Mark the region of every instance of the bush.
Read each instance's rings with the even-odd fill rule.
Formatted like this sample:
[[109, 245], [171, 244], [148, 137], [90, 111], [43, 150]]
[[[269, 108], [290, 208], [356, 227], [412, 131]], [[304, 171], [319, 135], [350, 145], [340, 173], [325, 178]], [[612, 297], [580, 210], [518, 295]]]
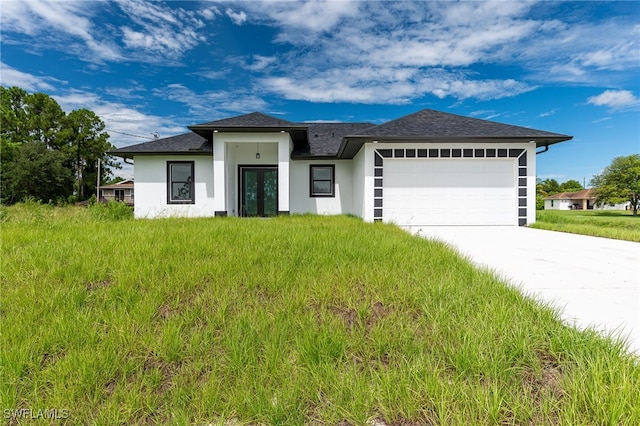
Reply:
[[121, 202], [111, 201], [107, 203], [90, 203], [88, 207], [91, 213], [91, 216], [98, 220], [127, 220], [133, 218], [133, 208]]

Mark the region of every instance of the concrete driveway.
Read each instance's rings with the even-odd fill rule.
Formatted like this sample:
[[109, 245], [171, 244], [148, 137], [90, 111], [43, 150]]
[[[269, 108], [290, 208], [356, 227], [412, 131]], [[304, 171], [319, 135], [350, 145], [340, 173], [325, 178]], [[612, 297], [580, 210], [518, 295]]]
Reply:
[[522, 289], [525, 293], [546, 301], [552, 302], [561, 309], [563, 321], [582, 329], [589, 327], [604, 333], [618, 333], [627, 338], [632, 351], [640, 354], [640, 243], [631, 242], [519, 227], [498, 227], [460, 226], [456, 227], [415, 227], [407, 228], [410, 232], [425, 237], [444, 241], [474, 263], [495, 270], [499, 275]]

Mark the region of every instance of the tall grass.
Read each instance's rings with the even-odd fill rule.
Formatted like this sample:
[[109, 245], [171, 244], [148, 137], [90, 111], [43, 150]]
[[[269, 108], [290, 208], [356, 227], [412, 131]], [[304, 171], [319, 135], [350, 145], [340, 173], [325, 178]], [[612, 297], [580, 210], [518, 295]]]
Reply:
[[[2, 213], [0, 397], [3, 409], [66, 409], [69, 415], [60, 421], [70, 424], [320, 424], [363, 425], [375, 420], [380, 424], [640, 424], [640, 369], [637, 359], [626, 353], [624, 344], [564, 326], [554, 310], [536, 304], [488, 273], [476, 269], [441, 244], [413, 237], [392, 226], [364, 223], [355, 218], [299, 216], [266, 220], [217, 219], [103, 220], [89, 211], [17, 206]], [[21, 209], [32, 208], [28, 219]]]
[[537, 211], [537, 221], [530, 226], [534, 228], [601, 237], [640, 242], [640, 216], [634, 216], [627, 211], [557, 211]]

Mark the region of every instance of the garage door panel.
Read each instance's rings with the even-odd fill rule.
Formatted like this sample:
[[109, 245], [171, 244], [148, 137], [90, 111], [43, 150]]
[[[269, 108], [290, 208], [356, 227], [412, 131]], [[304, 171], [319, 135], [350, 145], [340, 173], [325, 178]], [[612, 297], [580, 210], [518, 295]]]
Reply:
[[387, 159], [384, 164], [383, 220], [404, 225], [513, 225], [516, 221], [515, 161], [511, 160], [453, 160], [433, 159], [429, 160], [399, 159]]

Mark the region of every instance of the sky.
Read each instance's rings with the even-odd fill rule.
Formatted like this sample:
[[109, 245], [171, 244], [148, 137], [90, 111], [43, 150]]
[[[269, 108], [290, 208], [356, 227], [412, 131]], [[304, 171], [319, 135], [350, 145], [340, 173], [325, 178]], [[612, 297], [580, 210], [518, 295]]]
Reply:
[[[52, 95], [66, 112], [88, 107], [102, 119], [116, 148], [189, 131], [185, 126], [257, 111], [289, 121], [364, 121], [379, 124], [426, 108], [574, 136], [571, 141], [553, 145], [549, 151], [537, 156], [537, 177], [562, 182], [572, 179], [588, 184], [593, 175], [601, 173], [614, 157], [640, 153], [640, 1], [605, 2], [541, 2], [301, 1], [82, 1], [0, 0], [0, 84]], [[131, 178], [131, 169], [126, 167], [115, 174]]]

